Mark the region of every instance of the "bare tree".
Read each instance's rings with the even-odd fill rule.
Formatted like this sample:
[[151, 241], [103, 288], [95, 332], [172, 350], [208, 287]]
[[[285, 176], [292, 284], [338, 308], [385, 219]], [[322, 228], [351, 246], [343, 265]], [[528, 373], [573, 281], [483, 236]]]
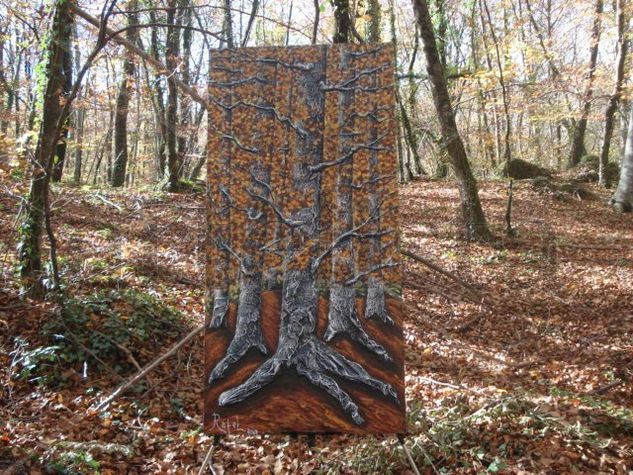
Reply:
[[[131, 53], [126, 52], [119, 84], [116, 105], [114, 127], [114, 156], [111, 180], [112, 187], [120, 187], [124, 186], [126, 177], [128, 162], [128, 120], [130, 96], [136, 71], [135, 60]], [[135, 11], [137, 8], [137, 0], [128, 0], [127, 7], [129, 11], [126, 16], [129, 29], [127, 31], [127, 38], [131, 43], [136, 44], [138, 40], [138, 28], [134, 27], [138, 25], [138, 15]]]
[[431, 18], [426, 0], [413, 0], [413, 5], [421, 36], [427, 64], [427, 73], [431, 83], [434, 102], [440, 124], [442, 135], [449, 159], [457, 179], [460, 192], [461, 208], [467, 238], [486, 240], [490, 238], [490, 234], [479, 198], [477, 184], [471, 170], [463, 143], [456, 125], [455, 116], [446, 83], [444, 68], [439, 57]]
[[628, 213], [633, 211], [633, 106], [630, 110], [626, 143], [620, 174], [619, 182], [615, 192], [610, 201], [610, 203], [616, 211]]
[[626, 0], [616, 0], [616, 17], [618, 36], [615, 77], [614, 88], [605, 111], [605, 128], [600, 152], [599, 169], [599, 184], [609, 186], [608, 179], [605, 172], [606, 167], [608, 163], [610, 147], [614, 128], [614, 116], [621, 98], [625, 67], [626, 62], [628, 41], [625, 36], [626, 18], [625, 10], [626, 4]]
[[168, 0], [167, 21], [168, 25], [165, 52], [165, 63], [170, 73], [167, 80], [167, 86], [168, 94], [166, 112], [166, 128], [167, 166], [168, 171], [167, 176], [167, 189], [173, 192], [178, 190], [181, 168], [177, 145], [178, 111], [178, 87], [176, 82], [176, 78], [178, 67], [178, 62], [180, 31], [178, 27], [180, 24], [180, 18], [178, 4], [179, 0]]
[[577, 122], [574, 131], [571, 148], [568, 161], [568, 166], [573, 166], [579, 163], [582, 156], [586, 154], [585, 141], [585, 136], [594, 90], [594, 83], [601, 31], [601, 17], [603, 10], [603, 0], [595, 0], [594, 16], [591, 34], [590, 54], [586, 78], [586, 85], [584, 93], [580, 118]]
[[[61, 133], [60, 141], [57, 143], [51, 179], [54, 182], [60, 182], [62, 178], [66, 159], [67, 145], [71, 123], [71, 111], [69, 110], [64, 118], [64, 124]], [[72, 35], [67, 40], [62, 54], [63, 56], [61, 63], [63, 70], [62, 74], [64, 78], [62, 93], [63, 97], [67, 98], [71, 91], [73, 83], [73, 61], [71, 43], [72, 45]], [[70, 17], [71, 24], [70, 28], [72, 28], [73, 19]]]

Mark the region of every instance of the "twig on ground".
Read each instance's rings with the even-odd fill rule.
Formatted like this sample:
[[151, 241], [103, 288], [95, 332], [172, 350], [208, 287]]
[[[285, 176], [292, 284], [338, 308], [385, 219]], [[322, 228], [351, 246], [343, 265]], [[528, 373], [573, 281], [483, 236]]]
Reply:
[[20, 308], [25, 306], [25, 304], [23, 303], [15, 303], [17, 304], [13, 304], [4, 306], [0, 306], [0, 311], [14, 310], [15, 309]]
[[[202, 475], [208, 464], [210, 463], [213, 452], [214, 446], [213, 438], [209, 448], [207, 452], [204, 460], [198, 472], [198, 475]], [[212, 465], [210, 465], [211, 472], [215, 475], [215, 472]]]
[[112, 206], [120, 212], [122, 212], [123, 208], [115, 203], [109, 200], [105, 197], [103, 196], [99, 193], [95, 193], [91, 196], [94, 196], [105, 204]]
[[405, 441], [404, 436], [400, 435], [399, 434], [398, 439], [405, 453], [409, 463], [412, 469], [416, 475], [421, 475], [421, 474], [413, 458], [411, 453], [405, 443]]
[[132, 386], [138, 381], [144, 378], [150, 372], [160, 364], [178, 351], [182, 347], [189, 342], [204, 330], [204, 324], [193, 330], [177, 343], [172, 348], [149, 364], [141, 371], [120, 386], [109, 396], [97, 405], [94, 409], [98, 412], [106, 408], [115, 400], [123, 394], [126, 390]]
[[463, 287], [479, 297], [481, 297], [481, 292], [454, 274], [442, 268], [436, 264], [425, 258], [417, 254], [407, 250], [401, 249], [400, 251], [404, 256], [408, 257], [417, 262], [422, 264], [431, 269], [453, 280], [458, 283]]
[[622, 385], [625, 381], [621, 379], [618, 380], [603, 386], [597, 388], [587, 393], [589, 395], [601, 395], [606, 393], [613, 389]]
[[[448, 300], [459, 303], [463, 303], [465, 300], [460, 298], [461, 296], [448, 293], [443, 290], [440, 286], [431, 284], [424, 284], [426, 285], [419, 284], [410, 280], [406, 280], [404, 283], [405, 287], [412, 288], [416, 290], [431, 292], [440, 295]], [[464, 299], [470, 303], [481, 304], [481, 302], [472, 298], [472, 296], [470, 299], [468, 294], [465, 294], [466, 298]]]

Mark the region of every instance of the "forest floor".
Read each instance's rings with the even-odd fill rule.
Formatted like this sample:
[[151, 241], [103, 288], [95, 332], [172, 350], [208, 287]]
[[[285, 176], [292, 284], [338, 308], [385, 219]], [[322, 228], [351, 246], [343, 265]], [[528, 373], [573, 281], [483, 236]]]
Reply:
[[[633, 218], [612, 213], [606, 206], [607, 194], [594, 188], [595, 200], [581, 200], [571, 194], [537, 193], [528, 182], [515, 184], [513, 213], [514, 237], [505, 236], [506, 184], [497, 180], [481, 183], [483, 205], [497, 239], [494, 243], [468, 243], [459, 237], [456, 188], [449, 182], [416, 182], [401, 188], [402, 246], [429, 259], [464, 281], [463, 285], [414, 261], [405, 260], [406, 338], [406, 388], [410, 435], [405, 440], [422, 473], [633, 473]], [[59, 304], [19, 301], [14, 264], [16, 237], [15, 216], [23, 189], [17, 181], [0, 192], [0, 473], [197, 473], [212, 440], [201, 432], [203, 352], [202, 335], [100, 414], [91, 409], [96, 401], [203, 321], [204, 231], [204, 194], [171, 194], [55, 187], [52, 207], [65, 292], [74, 298], [63, 303], [65, 319], [60, 323]], [[312, 447], [302, 438], [233, 435], [220, 438], [211, 458], [215, 473], [413, 473], [396, 438], [318, 437]], [[77, 341], [86, 356], [77, 358]]]

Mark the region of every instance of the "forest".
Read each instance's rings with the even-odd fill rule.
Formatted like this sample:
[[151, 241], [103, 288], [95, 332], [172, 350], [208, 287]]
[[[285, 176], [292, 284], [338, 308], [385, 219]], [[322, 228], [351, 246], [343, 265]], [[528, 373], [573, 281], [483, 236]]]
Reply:
[[[155, 473], [274, 474], [633, 473], [633, 84], [631, 80], [633, 2], [624, 0], [77, 0], [0, 1], [0, 474], [136, 474]], [[285, 339], [305, 352], [284, 363], [328, 391], [341, 418], [360, 427], [367, 415], [325, 372], [357, 379], [406, 409], [406, 431], [401, 434], [273, 434], [241, 431], [237, 422], [204, 419], [206, 386], [244, 355], [259, 380], [279, 371], [279, 349], [258, 369], [253, 354], [270, 347], [268, 333], [228, 344], [224, 359], [207, 342], [208, 327], [223, 326], [229, 313], [228, 273], [238, 272], [240, 288], [254, 285], [249, 270], [264, 245], [264, 237], [276, 231], [256, 222], [266, 208], [291, 230], [284, 235], [293, 251], [294, 228], [306, 228], [307, 241], [327, 250], [316, 259], [354, 268], [350, 234], [367, 238], [361, 259], [370, 269], [344, 279], [334, 271], [329, 297], [337, 306], [324, 338], [348, 338], [388, 362], [393, 354], [404, 363], [404, 376], [349, 362], [322, 342], [304, 337], [305, 318], [292, 321], [301, 328]], [[397, 192], [384, 201], [399, 210], [399, 237], [380, 247], [386, 231], [309, 223], [340, 214], [336, 200], [349, 199], [349, 224], [361, 219], [357, 194], [370, 204], [383, 177], [376, 175], [353, 175], [344, 159], [302, 164], [330, 185], [334, 198], [319, 198], [306, 181], [288, 187], [281, 157], [249, 169], [225, 161], [225, 149], [253, 152], [241, 137], [259, 138], [258, 130], [272, 131], [261, 140], [273, 148], [284, 129], [300, 138], [315, 119], [315, 97], [325, 97], [322, 106], [348, 109], [350, 84], [306, 84], [304, 93], [283, 116], [273, 107], [255, 118], [226, 105], [239, 93], [266, 102], [270, 61], [252, 67], [249, 51], [270, 51], [287, 70], [311, 70], [306, 65], [321, 45], [381, 53], [374, 80], [358, 63], [332, 65], [336, 75], [368, 76], [356, 92], [356, 126], [368, 144], [346, 144], [348, 156], [363, 148], [387, 158]], [[345, 282], [376, 284], [377, 272], [401, 283], [403, 354], [390, 328], [384, 288], [367, 289], [368, 333], [356, 322], [353, 294], [345, 293]], [[221, 200], [245, 211], [233, 250], [216, 236], [227, 222], [208, 205]], [[368, 94], [388, 87], [393, 93], [393, 121], [380, 122], [376, 100]], [[258, 382], [225, 392], [219, 399], [231, 402], [260, 389]], [[284, 215], [298, 202], [312, 202], [308, 219]], [[335, 146], [328, 121], [324, 124], [322, 155]], [[298, 295], [293, 312], [300, 316], [311, 295]], [[278, 189], [288, 197], [283, 209], [270, 196]], [[222, 249], [237, 256], [239, 269], [223, 260]], [[204, 348], [216, 357], [222, 363], [210, 369]], [[262, 307], [278, 305], [270, 294], [262, 293]], [[294, 77], [277, 74], [274, 80], [290, 85]], [[336, 418], [321, 404], [322, 420]], [[403, 376], [403, 394], [392, 387]], [[393, 408], [376, 417], [395, 417]], [[213, 238], [221, 251], [208, 251]]]

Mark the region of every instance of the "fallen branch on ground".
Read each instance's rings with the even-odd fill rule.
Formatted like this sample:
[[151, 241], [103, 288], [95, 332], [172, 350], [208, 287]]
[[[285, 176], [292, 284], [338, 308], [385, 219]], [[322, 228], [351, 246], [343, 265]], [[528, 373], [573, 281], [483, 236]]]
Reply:
[[624, 384], [624, 380], [621, 379], [600, 387], [588, 392], [587, 394], [590, 395], [601, 395], [606, 393], [615, 388], [620, 386], [620, 385]]
[[120, 386], [109, 396], [95, 407], [95, 411], [100, 411], [106, 408], [115, 400], [123, 394], [123, 393], [137, 382], [142, 379], [155, 368], [175, 353], [182, 347], [189, 342], [204, 330], [204, 324], [193, 330], [177, 343], [168, 351], [156, 359], [130, 379], [125, 382]]
[[401, 249], [400, 251], [404, 256], [408, 257], [417, 262], [422, 264], [431, 269], [443, 275], [460, 284], [464, 288], [476, 295], [477, 297], [481, 297], [481, 292], [454, 274], [442, 268], [436, 264], [425, 258], [419, 255], [407, 250]]
[[103, 202], [103, 203], [113, 207], [119, 211], [119, 212], [123, 211], [122, 207], [115, 203], [109, 200], [105, 197], [99, 193], [95, 193], [91, 196], [93, 196]]

